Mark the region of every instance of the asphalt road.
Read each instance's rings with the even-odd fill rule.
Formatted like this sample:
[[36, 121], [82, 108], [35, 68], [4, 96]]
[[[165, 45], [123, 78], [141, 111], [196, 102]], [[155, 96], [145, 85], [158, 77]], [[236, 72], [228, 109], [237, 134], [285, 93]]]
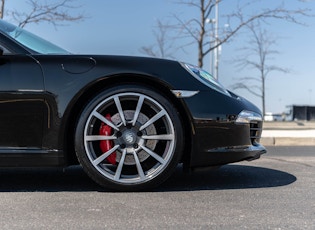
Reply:
[[104, 190], [97, 186], [85, 175], [80, 167], [72, 167], [65, 170], [53, 169], [0, 169], [0, 229], [278, 229], [315, 229], [315, 147], [268, 147], [268, 153], [259, 160], [228, 165], [214, 171], [200, 171], [189, 174], [181, 173], [181, 166], [168, 181], [152, 192], [128, 193], [115, 193]]

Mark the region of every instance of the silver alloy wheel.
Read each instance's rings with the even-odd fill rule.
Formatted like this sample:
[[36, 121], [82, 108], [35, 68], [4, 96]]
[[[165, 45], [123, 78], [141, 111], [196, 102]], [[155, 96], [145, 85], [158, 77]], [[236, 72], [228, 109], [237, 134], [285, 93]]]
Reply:
[[[169, 164], [174, 154], [175, 148], [175, 131], [170, 116], [160, 103], [148, 96], [140, 93], [129, 92], [127, 93], [119, 93], [109, 97], [99, 103], [89, 115], [84, 128], [84, 148], [90, 162], [97, 171], [110, 180], [122, 184], [140, 184], [153, 179], [161, 173]], [[101, 135], [97, 133], [101, 122], [112, 128], [112, 133], [109, 135]], [[98, 144], [101, 141], [111, 141], [111, 147], [105, 152], [100, 151]], [[116, 164], [109, 163], [106, 159], [115, 152], [116, 156]], [[105, 117], [109, 112], [111, 119]]]

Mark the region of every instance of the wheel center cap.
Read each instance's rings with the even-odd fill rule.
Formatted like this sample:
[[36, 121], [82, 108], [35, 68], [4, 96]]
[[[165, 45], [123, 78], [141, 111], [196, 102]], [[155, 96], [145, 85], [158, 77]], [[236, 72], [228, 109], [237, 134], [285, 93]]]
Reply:
[[135, 133], [131, 131], [127, 131], [123, 133], [123, 138], [126, 144], [133, 144], [135, 143], [137, 138], [136, 137]]

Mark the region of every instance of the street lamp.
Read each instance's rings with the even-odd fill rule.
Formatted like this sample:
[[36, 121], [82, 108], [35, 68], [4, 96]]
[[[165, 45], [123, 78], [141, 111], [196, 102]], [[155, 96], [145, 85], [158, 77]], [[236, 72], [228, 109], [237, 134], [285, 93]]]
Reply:
[[[219, 14], [219, 10], [218, 6], [219, 0], [216, 0], [215, 5], [215, 18], [213, 19], [206, 19], [206, 23], [208, 23], [214, 25], [214, 28], [212, 26], [212, 31], [214, 30], [214, 48], [212, 54], [212, 56], [210, 56], [210, 71], [215, 78], [216, 79], [218, 79], [219, 60], [219, 45], [218, 47], [219, 42], [218, 27]], [[211, 33], [210, 36], [210, 47], [212, 43], [212, 37], [213, 33]]]
[[[211, 49], [213, 42], [214, 32], [213, 34], [214, 29], [213, 26], [215, 23], [215, 19], [211, 19], [207, 18], [206, 21], [206, 23], [211, 24], [211, 31], [209, 35], [210, 37], [210, 49]], [[213, 51], [211, 52], [210, 53], [210, 60], [209, 73], [211, 73], [214, 77], [214, 51]]]
[[218, 29], [219, 11], [219, 0], [216, 0], [215, 7], [215, 29], [214, 27], [215, 33], [215, 38], [214, 47], [215, 45], [214, 54], [214, 71], [213, 76], [214, 74], [215, 79], [218, 79], [219, 60], [219, 49], [218, 45], [219, 41], [218, 33]]

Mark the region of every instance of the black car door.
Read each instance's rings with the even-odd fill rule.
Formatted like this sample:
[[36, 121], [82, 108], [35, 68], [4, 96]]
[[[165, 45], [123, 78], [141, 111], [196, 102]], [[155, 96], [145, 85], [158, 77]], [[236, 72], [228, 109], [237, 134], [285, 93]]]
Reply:
[[33, 148], [37, 149], [42, 147], [43, 129], [43, 125], [47, 120], [48, 108], [43, 97], [44, 89], [43, 74], [39, 63], [30, 56], [26, 54], [5, 54], [0, 55], [0, 149], [6, 148], [13, 149], [25, 149]]

